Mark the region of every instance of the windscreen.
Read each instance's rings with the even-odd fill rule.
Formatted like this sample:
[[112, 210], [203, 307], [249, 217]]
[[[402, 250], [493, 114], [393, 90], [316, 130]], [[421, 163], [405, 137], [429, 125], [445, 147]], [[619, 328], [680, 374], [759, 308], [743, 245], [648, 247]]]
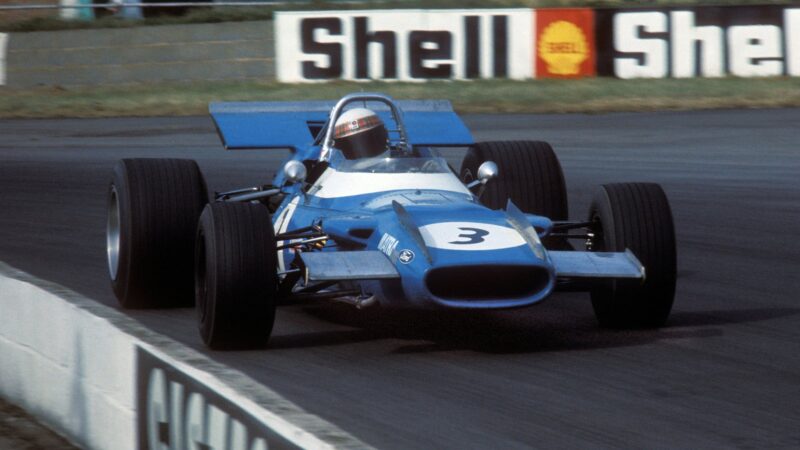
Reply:
[[375, 173], [450, 173], [446, 160], [440, 157], [384, 157], [381, 156], [372, 158], [365, 158], [354, 160], [339, 159], [331, 164], [337, 171], [344, 172]]

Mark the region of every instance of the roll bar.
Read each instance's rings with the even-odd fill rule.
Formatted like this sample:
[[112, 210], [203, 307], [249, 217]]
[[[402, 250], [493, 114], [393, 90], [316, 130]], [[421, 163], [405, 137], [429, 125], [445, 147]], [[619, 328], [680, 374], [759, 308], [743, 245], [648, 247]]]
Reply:
[[320, 160], [325, 161], [329, 160], [334, 141], [333, 136], [336, 121], [343, 112], [345, 106], [351, 103], [362, 101], [376, 101], [388, 105], [398, 129], [396, 130], [387, 130], [399, 133], [400, 139], [399, 145], [406, 151], [410, 151], [406, 129], [401, 116], [401, 112], [393, 99], [385, 94], [377, 93], [352, 93], [341, 98], [332, 109], [326, 125], [325, 132], [321, 145], [321, 153]]

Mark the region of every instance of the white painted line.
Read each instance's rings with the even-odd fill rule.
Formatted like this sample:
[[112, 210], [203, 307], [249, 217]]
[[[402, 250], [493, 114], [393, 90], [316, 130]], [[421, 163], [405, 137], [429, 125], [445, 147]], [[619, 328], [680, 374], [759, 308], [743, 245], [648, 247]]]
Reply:
[[5, 85], [6, 83], [6, 60], [7, 46], [9, 38], [9, 35], [5, 33], [0, 33], [0, 86]]

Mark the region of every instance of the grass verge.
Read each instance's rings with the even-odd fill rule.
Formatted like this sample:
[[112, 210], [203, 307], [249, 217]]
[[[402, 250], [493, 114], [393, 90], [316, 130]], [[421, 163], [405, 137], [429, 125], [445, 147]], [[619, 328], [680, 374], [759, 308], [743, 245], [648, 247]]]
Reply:
[[595, 113], [631, 111], [737, 108], [761, 108], [800, 107], [800, 78], [741, 79], [737, 78], [707, 79], [623, 80], [606, 78], [593, 79], [513, 81], [502, 80], [413, 83], [367, 83], [337, 82], [322, 84], [283, 84], [275, 82], [212, 82], [68, 88], [57, 87], [25, 89], [0, 88], [0, 118], [31, 118], [205, 115], [210, 101], [258, 101], [336, 99], [347, 93], [361, 90], [384, 92], [398, 99], [446, 98], [452, 101], [457, 111], [464, 113], [565, 113], [576, 112]]

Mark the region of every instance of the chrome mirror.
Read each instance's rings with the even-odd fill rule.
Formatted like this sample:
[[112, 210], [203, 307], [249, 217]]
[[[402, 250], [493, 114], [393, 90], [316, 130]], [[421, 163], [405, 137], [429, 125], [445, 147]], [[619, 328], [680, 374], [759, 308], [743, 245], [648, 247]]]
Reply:
[[471, 189], [477, 186], [481, 186], [485, 185], [492, 179], [498, 177], [498, 168], [496, 164], [492, 161], [485, 161], [479, 166], [476, 179], [468, 184], [467, 187]]
[[294, 183], [301, 183], [305, 181], [307, 176], [307, 170], [305, 166], [302, 162], [295, 160], [291, 160], [285, 164], [284, 169], [284, 174], [287, 182]]
[[477, 174], [477, 179], [482, 183], [480, 184], [485, 184], [492, 179], [498, 177], [498, 167], [495, 162], [491, 161], [486, 161], [479, 166]]

